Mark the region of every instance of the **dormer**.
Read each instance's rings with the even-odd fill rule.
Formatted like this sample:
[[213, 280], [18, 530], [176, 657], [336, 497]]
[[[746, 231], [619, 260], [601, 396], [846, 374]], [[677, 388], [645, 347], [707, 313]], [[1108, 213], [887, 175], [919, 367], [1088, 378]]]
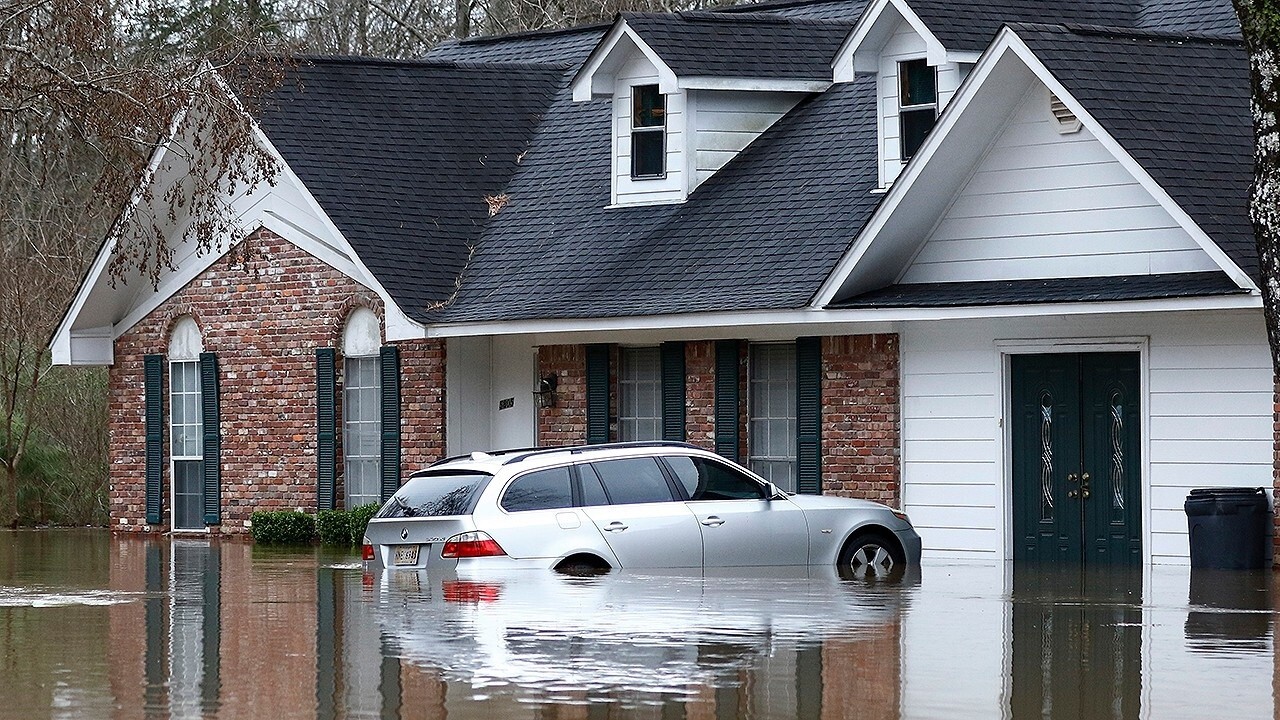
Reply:
[[614, 206], [679, 203], [807, 95], [831, 86], [830, 60], [847, 33], [841, 24], [792, 20], [767, 14], [687, 12], [667, 14], [624, 13], [588, 58], [572, 82], [574, 101], [612, 100], [612, 147], [611, 201]]
[[915, 154], [979, 56], [977, 52], [948, 50], [903, 0], [875, 0], [869, 6], [839, 51], [833, 64], [833, 77], [836, 82], [851, 82], [858, 75], [877, 75], [879, 162], [879, 187], [887, 188]]

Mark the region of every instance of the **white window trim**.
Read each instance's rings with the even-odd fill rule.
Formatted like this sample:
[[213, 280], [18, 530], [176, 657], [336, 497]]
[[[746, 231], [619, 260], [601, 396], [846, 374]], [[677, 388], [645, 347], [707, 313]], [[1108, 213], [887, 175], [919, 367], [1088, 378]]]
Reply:
[[[619, 441], [644, 440], [662, 440], [662, 361], [659, 346], [624, 346], [618, 348], [619, 356], [617, 382], [617, 400], [618, 404], [617, 423]], [[629, 380], [624, 377], [627, 366], [625, 358], [626, 354], [637, 350], [652, 351], [656, 363], [655, 404], [655, 416], [624, 416], [625, 396], [624, 388], [628, 386], [637, 387], [641, 385], [647, 386], [651, 383]], [[623, 436], [624, 419], [652, 421], [656, 419], [656, 432], [654, 438], [629, 438]]]
[[[380, 363], [381, 327], [377, 315], [370, 309], [362, 307], [354, 310], [348, 317], [344, 328], [342, 342], [341, 428], [342, 436], [342, 496], [344, 509], [351, 509], [358, 506], [352, 502], [350, 465], [353, 459], [367, 460], [370, 456], [352, 456], [351, 451], [354, 444], [348, 441], [354, 435], [350, 431], [351, 423], [372, 424], [368, 421], [352, 421], [347, 414], [352, 403], [348, 402], [349, 392], [374, 390], [372, 394], [379, 406], [381, 401], [381, 368]], [[374, 360], [374, 385], [352, 388], [349, 382], [351, 361], [365, 361]], [[381, 435], [380, 407], [374, 423], [377, 427], [376, 435]], [[375, 494], [375, 501], [380, 498], [380, 491]], [[379, 477], [381, 459], [379, 454]]]
[[201, 414], [197, 415], [198, 437], [201, 451], [199, 455], [179, 455], [175, 450], [174, 416], [175, 376], [175, 366], [192, 366], [195, 371], [196, 382], [194, 393], [182, 393], [194, 398], [198, 407], [202, 408], [203, 396], [199, 378], [199, 358], [204, 349], [202, 336], [199, 327], [191, 317], [184, 317], [175, 322], [171, 331], [168, 352], [168, 415], [167, 419], [168, 441], [168, 452], [170, 527], [173, 532], [205, 534], [209, 532], [208, 526], [203, 524], [203, 513], [200, 527], [181, 528], [177, 525], [176, 480], [176, 463], [181, 462], [203, 462], [203, 418]]
[[[783, 486], [752, 467], [752, 462], [756, 460], [767, 462], [791, 462], [793, 466], [793, 479], [794, 488], [782, 488], [793, 492], [798, 491], [798, 442], [795, 454], [788, 458], [782, 458], [775, 456], [758, 456], [754, 454], [755, 443], [752, 428], [753, 418], [752, 414], [753, 400], [753, 364], [752, 357], [754, 348], [770, 346], [789, 347], [794, 355], [795, 351], [795, 341], [748, 342], [746, 378], [746, 407], [745, 418], [747, 449], [747, 468], [754, 474], [780, 487]], [[793, 377], [792, 388], [795, 391], [798, 381], [798, 377]], [[798, 412], [792, 416], [792, 423], [798, 422]]]

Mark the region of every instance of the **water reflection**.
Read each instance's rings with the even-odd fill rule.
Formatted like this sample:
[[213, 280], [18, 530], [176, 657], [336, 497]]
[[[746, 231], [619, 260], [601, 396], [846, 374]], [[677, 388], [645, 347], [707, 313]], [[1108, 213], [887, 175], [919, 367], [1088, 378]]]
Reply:
[[351, 557], [318, 550], [268, 551], [237, 542], [108, 537], [104, 532], [0, 533], [0, 718], [529, 718], [1117, 718], [1273, 717], [1274, 595], [1271, 573], [1189, 573], [1186, 568], [1148, 568], [1134, 572], [1082, 572], [957, 562], [927, 564], [922, 576], [894, 584], [846, 583], [821, 570], [669, 575], [618, 573], [584, 579], [537, 572], [494, 577], [434, 577], [412, 572], [365, 574]]

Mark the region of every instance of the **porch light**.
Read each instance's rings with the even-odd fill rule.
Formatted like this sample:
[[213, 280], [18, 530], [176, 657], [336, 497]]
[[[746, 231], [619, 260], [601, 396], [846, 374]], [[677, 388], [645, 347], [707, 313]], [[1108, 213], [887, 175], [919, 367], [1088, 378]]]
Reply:
[[538, 384], [538, 389], [533, 392], [536, 407], [541, 408], [548, 408], [555, 407], [556, 403], [556, 390], [558, 386], [558, 377], [553, 374], [549, 374], [541, 379]]

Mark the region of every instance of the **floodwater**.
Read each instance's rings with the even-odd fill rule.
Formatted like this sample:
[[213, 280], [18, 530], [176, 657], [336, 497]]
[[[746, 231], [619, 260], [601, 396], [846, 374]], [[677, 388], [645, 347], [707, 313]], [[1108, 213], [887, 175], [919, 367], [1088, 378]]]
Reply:
[[364, 573], [356, 556], [312, 549], [286, 551], [257, 548], [243, 542], [113, 537], [103, 531], [0, 532], [0, 718], [527, 718], [531, 720], [582, 718], [869, 718], [1274, 718], [1276, 606], [1280, 599], [1270, 573], [1193, 573], [1181, 566], [1089, 573], [937, 560], [898, 583], [842, 582], [823, 569], [670, 575], [619, 573], [582, 578], [533, 571], [482, 578], [437, 578], [412, 572]]

